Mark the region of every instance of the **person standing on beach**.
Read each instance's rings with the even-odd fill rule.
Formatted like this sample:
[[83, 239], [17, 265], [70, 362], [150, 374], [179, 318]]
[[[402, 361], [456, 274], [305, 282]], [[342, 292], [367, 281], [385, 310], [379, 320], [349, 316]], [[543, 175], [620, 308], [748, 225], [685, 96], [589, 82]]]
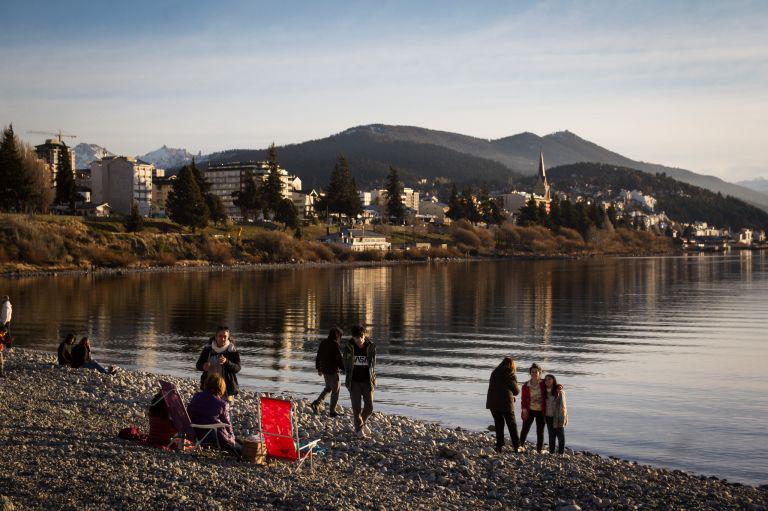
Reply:
[[[353, 411], [355, 432], [359, 436], [365, 438], [370, 435], [371, 431], [366, 422], [373, 411], [373, 398], [376, 382], [375, 368], [376, 354], [375, 344], [366, 337], [366, 328], [361, 325], [355, 325], [352, 329], [352, 337], [344, 345], [343, 358], [345, 370], [345, 385], [349, 391]], [[361, 408], [361, 400], [364, 404]]]
[[546, 423], [549, 436], [549, 452], [554, 454], [556, 441], [557, 439], [558, 444], [557, 453], [562, 455], [564, 451], [565, 440], [564, 429], [568, 422], [566, 399], [565, 394], [554, 375], [548, 374], [544, 379], [546, 391]]
[[12, 314], [13, 308], [8, 295], [4, 295], [0, 300], [0, 325], [5, 326], [10, 332], [10, 325], [12, 318]]
[[318, 413], [320, 405], [328, 394], [331, 394], [330, 403], [330, 411], [329, 416], [332, 417], [339, 415], [340, 411], [337, 405], [340, 387], [339, 371], [344, 369], [344, 365], [340, 347], [340, 342], [342, 338], [343, 332], [339, 327], [333, 327], [330, 331], [328, 337], [321, 342], [318, 348], [316, 359], [316, 368], [319, 375], [323, 376], [325, 381], [325, 387], [318, 397], [311, 405], [314, 412]]
[[219, 326], [215, 334], [203, 348], [196, 364], [196, 369], [202, 372], [199, 388], [204, 389], [208, 376], [214, 374], [220, 375], [226, 384], [225, 399], [231, 403], [239, 392], [237, 374], [241, 369], [241, 363], [240, 356], [230, 336], [230, 329], [225, 326]]
[[495, 451], [502, 452], [504, 445], [504, 429], [505, 421], [509, 431], [512, 444], [516, 453], [519, 447], [519, 439], [514, 414], [515, 396], [519, 394], [519, 388], [516, 376], [516, 365], [513, 359], [506, 356], [499, 365], [495, 368], [491, 374], [487, 395], [486, 408], [490, 410], [494, 420], [496, 436]]
[[543, 437], [545, 421], [544, 414], [546, 407], [546, 388], [544, 382], [541, 378], [541, 367], [534, 363], [529, 369], [530, 380], [523, 385], [522, 391], [521, 414], [523, 422], [520, 438], [521, 446], [524, 446], [525, 440], [532, 424], [535, 419], [536, 425], [536, 433], [537, 437], [536, 448], [537, 452], [541, 453], [543, 446]]

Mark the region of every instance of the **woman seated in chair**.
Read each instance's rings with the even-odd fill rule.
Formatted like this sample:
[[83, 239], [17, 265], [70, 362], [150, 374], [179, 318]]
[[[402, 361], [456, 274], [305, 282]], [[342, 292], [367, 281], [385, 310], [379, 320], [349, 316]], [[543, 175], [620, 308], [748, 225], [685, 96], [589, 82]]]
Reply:
[[149, 420], [149, 444], [158, 447], [165, 447], [170, 445], [172, 438], [178, 433], [170, 419], [168, 409], [164, 399], [162, 390], [154, 395], [147, 411]]
[[229, 411], [229, 404], [226, 400], [226, 384], [223, 378], [217, 374], [210, 374], [206, 380], [202, 390], [193, 396], [187, 408], [191, 423], [203, 425], [220, 423], [227, 424], [228, 427], [211, 430], [195, 428], [198, 438], [202, 438], [207, 434], [203, 444], [218, 446], [237, 455], [241, 453], [241, 446], [236, 440], [231, 423]]

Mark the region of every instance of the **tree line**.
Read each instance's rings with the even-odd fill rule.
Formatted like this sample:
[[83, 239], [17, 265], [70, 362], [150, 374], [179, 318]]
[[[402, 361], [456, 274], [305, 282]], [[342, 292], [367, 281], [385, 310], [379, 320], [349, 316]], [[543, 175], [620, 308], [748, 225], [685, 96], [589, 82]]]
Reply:
[[491, 198], [485, 189], [480, 189], [477, 197], [471, 187], [466, 187], [459, 193], [455, 184], [453, 183], [448, 204], [449, 209], [446, 214], [450, 219], [455, 221], [465, 219], [474, 224], [480, 222], [484, 222], [488, 224], [500, 224], [506, 220], [502, 207], [499, 203], [499, 199]]
[[[2, 136], [0, 140], [0, 210], [10, 212], [46, 212], [54, 201], [54, 189], [51, 182], [48, 166], [38, 158], [32, 146], [19, 140], [15, 134], [12, 124], [3, 129]], [[73, 185], [75, 176], [71, 176]], [[69, 155], [64, 154], [66, 161]], [[72, 173], [70, 164], [70, 174]]]

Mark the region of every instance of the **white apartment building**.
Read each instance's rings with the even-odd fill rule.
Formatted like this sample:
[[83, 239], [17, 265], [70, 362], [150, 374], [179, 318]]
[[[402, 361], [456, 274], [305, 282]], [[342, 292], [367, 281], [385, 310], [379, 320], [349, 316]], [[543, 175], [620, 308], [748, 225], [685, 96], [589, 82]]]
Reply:
[[[218, 195], [224, 204], [227, 216], [238, 219], [242, 217], [240, 210], [234, 205], [232, 193], [243, 189], [249, 172], [253, 177], [257, 184], [267, 179], [269, 172], [269, 166], [266, 161], [260, 162], [235, 162], [210, 166], [204, 173], [206, 179], [211, 185], [211, 193]], [[281, 177], [283, 197], [293, 201], [301, 213], [307, 208], [300, 208], [297, 202], [302, 202], [307, 198], [294, 197], [294, 192], [301, 191], [302, 185], [301, 179], [288, 173], [284, 168], [278, 166], [278, 172]]]
[[330, 234], [322, 240], [327, 243], [340, 245], [353, 251], [380, 250], [386, 251], [391, 248], [391, 244], [384, 235], [375, 232], [356, 229], [343, 229], [339, 232]]
[[154, 165], [150, 164], [132, 157], [122, 156], [110, 156], [91, 162], [91, 176], [92, 202], [97, 204], [108, 203], [112, 212], [123, 215], [129, 215], [134, 202], [138, 204], [139, 213], [144, 216], [148, 216], [151, 211]]
[[76, 168], [75, 154], [73, 148], [68, 147], [60, 138], [47, 139], [45, 143], [40, 145], [35, 146], [35, 151], [39, 158], [46, 162], [50, 171], [51, 183], [55, 183], [57, 173], [62, 167], [64, 163], [64, 148], [68, 149], [70, 167], [74, 173]]
[[512, 192], [501, 194], [502, 202], [502, 206], [504, 210], [513, 215], [518, 215], [522, 207], [524, 206], [531, 196], [531, 194], [519, 191], [510, 191]]
[[[384, 189], [379, 189], [368, 192], [359, 192], [362, 201], [370, 197], [368, 204], [363, 203], [363, 207], [374, 204], [380, 207], [385, 207], [387, 199], [387, 191]], [[419, 213], [420, 193], [410, 188], [403, 188], [403, 192], [401, 194], [401, 199], [406, 208], [410, 208], [417, 214]]]

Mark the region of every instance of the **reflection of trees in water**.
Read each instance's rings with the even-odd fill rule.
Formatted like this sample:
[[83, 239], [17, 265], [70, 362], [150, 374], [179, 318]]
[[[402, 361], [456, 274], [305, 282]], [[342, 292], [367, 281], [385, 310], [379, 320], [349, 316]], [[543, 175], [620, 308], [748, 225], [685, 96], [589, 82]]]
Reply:
[[[470, 338], [496, 351], [511, 343], [521, 349], [540, 352], [543, 357], [556, 356], [558, 351], [587, 347], [596, 343], [591, 338], [633, 321], [633, 315], [661, 316], [688, 298], [674, 295], [674, 287], [681, 282], [693, 282], [693, 289], [709, 290], [713, 283], [734, 272], [749, 280], [754, 264], [765, 264], [765, 254], [744, 253], [731, 258], [701, 257], [630, 259], [591, 259], [575, 261], [520, 261], [267, 271], [146, 274], [6, 279], [3, 293], [11, 295], [15, 310], [15, 334], [20, 343], [54, 346], [68, 331], [94, 337], [95, 346], [136, 351], [134, 358], [146, 366], [157, 362], [143, 351], [179, 351], [193, 357], [219, 324], [229, 325], [239, 346], [264, 359], [265, 365], [276, 371], [311, 356], [318, 337], [323, 337], [331, 326], [341, 325], [348, 337], [350, 326], [360, 321], [372, 327], [372, 337], [387, 347], [390, 338], [399, 340], [392, 353], [419, 351], [420, 347], [433, 348], [429, 356], [440, 356], [440, 348], [455, 349], [462, 339]], [[479, 356], [468, 348], [466, 358]]]

